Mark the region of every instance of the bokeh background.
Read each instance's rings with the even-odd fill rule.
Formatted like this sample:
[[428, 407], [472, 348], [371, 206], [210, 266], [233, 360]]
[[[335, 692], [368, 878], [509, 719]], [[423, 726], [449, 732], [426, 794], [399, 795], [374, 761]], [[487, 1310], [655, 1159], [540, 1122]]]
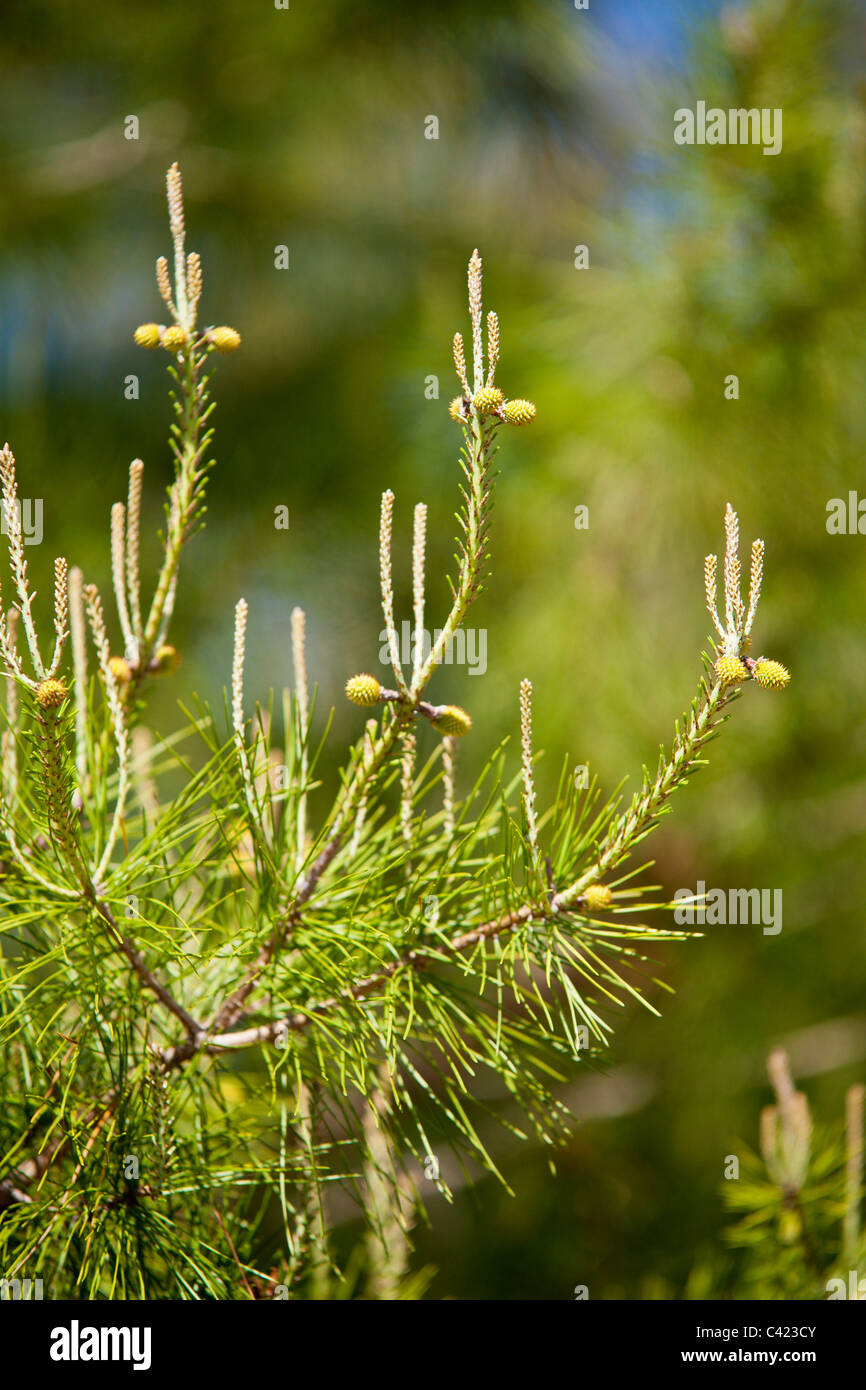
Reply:
[[[292, 0], [287, 11], [237, 0], [189, 0], [183, 6], [8, 2], [0, 42], [0, 398], [25, 497], [44, 498], [45, 542], [28, 553], [37, 578], [61, 552], [104, 583], [108, 569], [108, 514], [133, 456], [146, 460], [147, 515], [155, 532], [169, 472], [164, 357], [134, 348], [132, 327], [160, 315], [152, 264], [168, 248], [163, 171], [177, 157], [184, 172], [190, 242], [205, 262], [204, 322], [236, 325], [244, 350], [219, 366], [216, 455], [206, 530], [188, 551], [175, 634], [184, 666], [158, 693], [153, 722], [166, 732], [193, 691], [217, 701], [229, 670], [233, 603], [248, 597], [256, 696], [287, 681], [290, 608], [305, 606], [320, 718], [337, 706], [326, 776], [358, 721], [340, 694], [346, 676], [378, 662], [376, 535], [380, 491], [396, 490], [402, 601], [406, 602], [412, 505], [430, 504], [432, 614], [445, 612], [457, 478], [450, 335], [465, 327], [465, 261], [476, 244], [484, 255], [486, 300], [503, 322], [502, 386], [538, 402], [535, 427], [507, 433], [493, 527], [494, 581], [470, 620], [487, 631], [487, 674], [442, 673], [434, 695], [466, 704], [476, 719], [463, 776], [516, 727], [519, 678], [533, 679], [542, 794], [552, 795], [563, 754], [588, 765], [608, 788], [653, 758], [694, 691], [707, 624], [700, 579], [704, 553], [719, 549], [725, 501], [739, 508], [745, 539], [767, 538], [767, 576], [756, 642], [795, 673], [784, 697], [747, 689], [724, 736], [651, 843], [655, 883], [782, 889], [785, 927], [777, 937], [733, 926], [658, 953], [674, 994], [622, 1011], [606, 1075], [577, 1075], [569, 1094], [579, 1119], [556, 1173], [529, 1143], [500, 1151], [512, 1197], [490, 1179], [460, 1189], [453, 1207], [433, 1198], [415, 1258], [440, 1270], [427, 1297], [568, 1298], [583, 1283], [593, 1298], [702, 1296], [736, 1287], [720, 1191], [725, 1155], [755, 1141], [768, 1047], [783, 1041], [818, 1114], [841, 1118], [843, 1088], [866, 1074], [866, 874], [865, 537], [827, 534], [827, 501], [865, 487], [866, 7], [857, 0], [766, 0], [738, 5], [546, 0], [388, 3]], [[765, 158], [758, 147], [675, 147], [672, 112], [701, 98], [711, 106], [783, 107], [783, 153]], [[140, 400], [124, 399], [127, 374], [139, 374]], [[273, 268], [278, 244], [290, 247], [290, 270]], [[589, 506], [589, 530], [575, 530], [574, 507]], [[739, 400], [724, 399], [724, 378], [739, 376]], [[274, 529], [277, 506], [290, 507], [290, 530]], [[140, 139], [123, 139], [126, 116], [138, 116]], [[589, 246], [589, 269], [573, 267], [578, 244]], [[439, 140], [424, 139], [427, 116], [439, 117]], [[428, 376], [439, 377], [439, 400], [424, 398]]]

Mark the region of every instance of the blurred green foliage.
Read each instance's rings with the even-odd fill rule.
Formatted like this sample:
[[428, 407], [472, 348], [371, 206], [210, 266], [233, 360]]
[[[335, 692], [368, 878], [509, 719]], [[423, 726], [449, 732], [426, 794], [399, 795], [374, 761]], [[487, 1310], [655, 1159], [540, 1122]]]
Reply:
[[[738, 508], [745, 540], [767, 539], [765, 594], [755, 643], [794, 672], [784, 697], [747, 689], [705, 771], [652, 842], [653, 878], [670, 893], [697, 883], [783, 889], [783, 932], [728, 926], [665, 953], [661, 1020], [634, 1007], [618, 1023], [609, 1078], [575, 1077], [577, 1129], [556, 1173], [526, 1144], [503, 1156], [514, 1199], [487, 1180], [449, 1207], [432, 1202], [432, 1230], [418, 1232], [418, 1260], [440, 1267], [429, 1296], [570, 1298], [579, 1283], [594, 1297], [703, 1295], [689, 1271], [710, 1268], [715, 1289], [733, 1288], [736, 1258], [721, 1249], [719, 1179], [737, 1134], [754, 1143], [767, 1048], [783, 1039], [817, 1106], [833, 1106], [864, 1069], [866, 733], [863, 538], [826, 533], [827, 501], [863, 488], [866, 201], [866, 79], [862, 3], [767, 0], [710, 13], [653, 56], [606, 35], [597, 18], [563, 3], [293, 3], [288, 11], [221, 0], [174, 6], [11, 3], [1, 36], [0, 393], [25, 495], [45, 498], [45, 544], [30, 552], [43, 588], [55, 552], [106, 583], [109, 514], [132, 456], [146, 460], [147, 514], [156, 526], [169, 473], [164, 361], [132, 346], [134, 324], [160, 315], [151, 266], [169, 247], [163, 209], [163, 170], [177, 157], [185, 175], [189, 241], [205, 262], [204, 321], [236, 324], [245, 345], [218, 370], [217, 453], [207, 529], [187, 554], [175, 633], [185, 664], [154, 707], [161, 732], [193, 689], [216, 701], [230, 664], [232, 606], [241, 593], [251, 602], [250, 663], [259, 696], [288, 680], [290, 609], [305, 606], [320, 719], [337, 704], [331, 763], [359, 722], [340, 696], [346, 675], [378, 662], [377, 509], [382, 488], [394, 487], [406, 616], [412, 505], [430, 503], [431, 621], [445, 610], [457, 477], [449, 340], [464, 324], [464, 263], [476, 244], [486, 260], [486, 300], [503, 322], [502, 386], [538, 402], [537, 425], [507, 435], [493, 527], [494, 579], [469, 620], [489, 633], [487, 674], [442, 673], [433, 696], [466, 704], [475, 720], [464, 776], [517, 724], [517, 682], [533, 679], [541, 790], [551, 796], [563, 752], [611, 785], [654, 755], [695, 688], [704, 634], [702, 556], [719, 549], [725, 501]], [[674, 147], [673, 110], [696, 103], [784, 108], [784, 146], [776, 159], [753, 147]], [[140, 375], [140, 400], [124, 400], [124, 377]], [[290, 271], [273, 269], [278, 244], [290, 247]], [[273, 528], [276, 506], [290, 507], [290, 531]], [[589, 246], [590, 269], [574, 269], [575, 245]], [[127, 115], [139, 117], [139, 141], [122, 138]], [[439, 116], [439, 140], [423, 138], [427, 115]], [[428, 375], [439, 376], [439, 401], [424, 399]], [[589, 529], [574, 529], [577, 505], [589, 506]], [[739, 377], [739, 400], [723, 396], [728, 374]]]

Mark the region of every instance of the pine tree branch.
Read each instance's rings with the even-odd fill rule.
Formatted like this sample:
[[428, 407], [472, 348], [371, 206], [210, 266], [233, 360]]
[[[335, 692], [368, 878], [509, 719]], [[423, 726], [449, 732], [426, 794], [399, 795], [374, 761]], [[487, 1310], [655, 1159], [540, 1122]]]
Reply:
[[412, 694], [417, 698], [427, 685], [433, 673], [441, 663], [449, 645], [463, 621], [473, 600], [481, 590], [488, 553], [488, 525], [492, 496], [491, 463], [496, 450], [497, 419], [485, 420], [473, 414], [464, 426], [468, 464], [466, 471], [469, 484], [464, 521], [465, 531], [465, 549], [461, 558], [457, 587], [451, 610], [427, 658], [415, 675], [412, 684]]
[[148, 615], [138, 648], [138, 660], [131, 670], [131, 678], [124, 689], [125, 702], [131, 704], [154, 659], [159, 645], [164, 642], [173, 610], [182, 551], [196, 529], [201, 512], [208, 465], [204, 458], [213, 433], [204, 427], [214, 405], [208, 404], [207, 379], [201, 374], [211, 345], [206, 335], [194, 342], [190, 341], [181, 349], [179, 370], [172, 369], [178, 384], [178, 395], [174, 402], [175, 420], [172, 426], [172, 448], [177, 472], [170, 489], [164, 555]]
[[[441, 961], [531, 922], [552, 922], [576, 906], [587, 887], [598, 882], [629, 853], [630, 849], [654, 828], [670, 796], [704, 762], [700, 754], [726, 716], [722, 711], [736, 696], [736, 690], [717, 681], [711, 688], [703, 681], [683, 731], [678, 726], [670, 757], [661, 756], [657, 777], [651, 782], [645, 774], [645, 786], [626, 812], [616, 818], [606, 834], [593, 866], [566, 888], [550, 895], [544, 903], [529, 903], [460, 934], [428, 954], [414, 950], [306, 1010], [232, 1033], [230, 1023], [219, 1026], [221, 1018], [237, 1019], [266, 961], [226, 1002], [209, 1029], [162, 1053], [163, 1064], [170, 1070], [187, 1063], [200, 1049], [213, 1055], [275, 1040], [289, 1032], [301, 1032], [347, 1003], [359, 1001], [403, 969], [424, 970], [433, 959]], [[300, 908], [311, 896], [322, 873], [340, 846], [332, 840], [314, 865], [293, 904], [292, 926], [301, 922]]]
[[674, 743], [669, 757], [661, 756], [656, 777], [652, 782], [645, 772], [642, 792], [635, 796], [627, 812], [619, 816], [610, 828], [601, 845], [596, 865], [553, 899], [559, 910], [569, 907], [591, 883], [600, 879], [619, 863], [636, 843], [653, 829], [670, 796], [704, 762], [700, 755], [726, 717], [722, 711], [740, 694], [737, 688], [717, 680], [710, 688], [703, 680], [683, 730], [677, 724]]

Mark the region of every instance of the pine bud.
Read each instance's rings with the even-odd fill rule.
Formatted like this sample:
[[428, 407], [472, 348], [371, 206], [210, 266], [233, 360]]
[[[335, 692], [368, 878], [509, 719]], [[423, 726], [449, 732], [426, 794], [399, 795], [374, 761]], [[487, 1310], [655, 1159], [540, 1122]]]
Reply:
[[132, 672], [128, 663], [124, 657], [118, 656], [112, 656], [109, 660], [109, 668], [114, 678], [118, 685], [126, 685], [132, 678]]
[[163, 676], [171, 674], [177, 670], [180, 664], [180, 655], [175, 647], [171, 645], [162, 645], [157, 650], [153, 659], [150, 664], [149, 669], [152, 673], [158, 676]]
[[594, 912], [609, 908], [613, 902], [613, 895], [611, 890], [607, 885], [597, 883], [589, 886], [585, 891], [583, 896], [586, 907], [589, 911]]
[[217, 351], [224, 353], [233, 352], [241, 345], [241, 335], [234, 329], [228, 326], [218, 326], [208, 331], [208, 340]]
[[753, 671], [754, 679], [765, 689], [779, 690], [785, 688], [790, 683], [790, 673], [781, 663], [761, 658], [755, 664]]
[[747, 679], [748, 672], [743, 662], [738, 657], [722, 656], [715, 664], [715, 672], [720, 683], [725, 686], [739, 683]]
[[513, 425], [522, 425], [532, 422], [536, 415], [536, 407], [532, 402], [522, 399], [517, 399], [506, 402], [503, 411], [506, 423]]
[[449, 415], [454, 420], [460, 422], [465, 419], [465, 399], [461, 396], [457, 396], [450, 401], [449, 408]]
[[160, 330], [159, 325], [152, 323], [146, 323], [137, 327], [134, 333], [134, 340], [137, 345], [148, 349], [152, 349], [158, 347], [160, 342]]
[[35, 691], [35, 697], [38, 704], [44, 709], [57, 709], [63, 704], [67, 694], [66, 688], [62, 681], [54, 678], [49, 678], [39, 683]]
[[436, 729], [444, 735], [455, 737], [461, 737], [467, 734], [472, 726], [472, 719], [465, 710], [457, 706], [450, 705], [441, 707], [437, 716], [433, 722]]
[[163, 330], [161, 338], [161, 343], [164, 348], [172, 353], [176, 353], [186, 346], [187, 340], [187, 334], [185, 330], [178, 326], [169, 326]]
[[351, 702], [359, 706], [366, 707], [375, 705], [380, 698], [381, 686], [378, 680], [374, 676], [367, 674], [360, 674], [348, 679], [345, 688], [346, 695]]
[[476, 412], [481, 416], [487, 416], [499, 410], [504, 402], [504, 393], [497, 387], [484, 387], [475, 394], [473, 401]]

